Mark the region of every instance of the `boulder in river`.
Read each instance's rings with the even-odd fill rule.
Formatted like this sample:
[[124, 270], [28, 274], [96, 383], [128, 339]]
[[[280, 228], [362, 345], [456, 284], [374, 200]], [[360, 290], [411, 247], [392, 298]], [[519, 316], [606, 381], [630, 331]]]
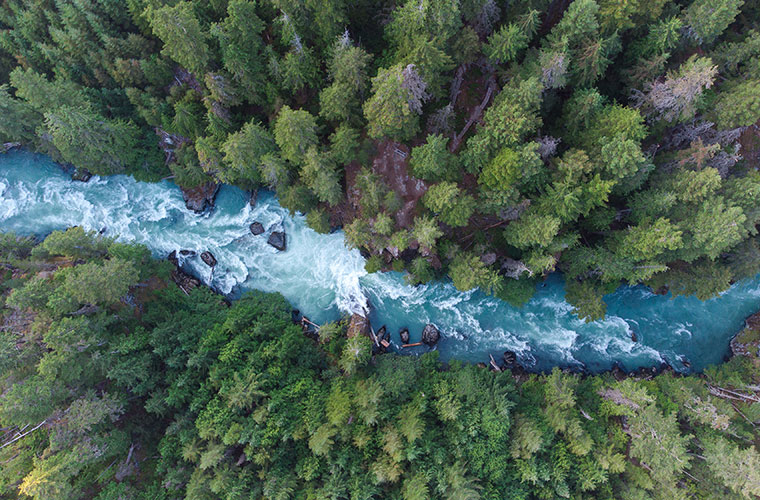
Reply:
[[376, 332], [376, 336], [378, 340], [378, 341], [384, 339], [388, 333], [385, 325], [384, 325]]
[[249, 228], [250, 230], [253, 235], [259, 235], [265, 232], [265, 230], [263, 226], [260, 222], [257, 221], [250, 224]]
[[215, 267], [217, 265], [217, 261], [215, 257], [211, 252], [205, 251], [201, 253], [201, 260], [206, 264], [211, 267]]
[[167, 260], [175, 266], [178, 266], [179, 264], [176, 250], [174, 250], [167, 256]]
[[347, 336], [350, 338], [358, 335], [362, 335], [369, 336], [370, 330], [370, 326], [369, 322], [367, 318], [357, 313], [353, 313], [349, 321], [349, 325], [347, 331]]
[[400, 337], [402, 344], [409, 344], [410, 342], [410, 334], [408, 328], [402, 328], [400, 331]]
[[440, 337], [440, 333], [438, 329], [432, 324], [427, 324], [424, 328], [422, 332], [422, 342], [429, 346], [433, 346], [439, 341]]
[[268, 238], [267, 243], [281, 251], [286, 251], [286, 234], [282, 231], [273, 231]]
[[517, 360], [516, 353], [508, 350], [503, 353], [503, 359], [506, 368], [511, 368], [515, 366], [517, 362]]
[[91, 179], [92, 175], [87, 169], [81, 168], [77, 168], [72, 175], [72, 180], [77, 181], [83, 182], [87, 182]]
[[213, 207], [215, 198], [219, 188], [218, 184], [214, 182], [209, 182], [193, 188], [182, 188], [183, 197], [187, 208], [197, 213], [202, 213], [207, 209]]
[[256, 206], [258, 194], [258, 189], [255, 189], [250, 193], [249, 204], [252, 207]]
[[192, 257], [196, 255], [196, 252], [192, 250], [188, 250], [184, 249], [182, 250], [180, 250], [179, 254], [185, 257]]

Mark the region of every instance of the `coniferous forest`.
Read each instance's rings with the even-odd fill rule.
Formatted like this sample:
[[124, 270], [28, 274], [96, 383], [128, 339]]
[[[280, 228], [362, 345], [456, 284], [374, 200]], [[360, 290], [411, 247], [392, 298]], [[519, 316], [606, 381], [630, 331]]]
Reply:
[[[369, 272], [403, 271], [411, 286], [449, 277], [462, 292], [476, 288], [519, 306], [529, 300], [541, 280], [554, 271], [564, 273], [568, 303], [587, 322], [605, 317], [604, 296], [624, 283], [707, 300], [760, 270], [760, 172], [760, 1], [749, 0], [0, 0], [0, 143], [40, 152], [77, 169], [76, 176], [126, 174], [147, 182], [170, 178], [187, 192], [212, 192], [219, 183], [275, 191], [282, 206], [305, 214], [310, 227], [321, 233], [343, 228], [347, 244], [363, 251]], [[303, 334], [283, 297], [256, 292], [230, 303], [140, 248], [74, 228], [40, 240], [0, 232], [0, 499], [332, 499], [740, 499], [760, 496], [760, 369], [757, 348], [760, 324], [741, 332], [742, 354], [699, 375], [582, 376], [559, 370], [537, 375], [439, 361], [433, 352], [419, 358], [372, 354], [370, 339], [348, 329], [347, 319], [321, 326], [317, 340]]]

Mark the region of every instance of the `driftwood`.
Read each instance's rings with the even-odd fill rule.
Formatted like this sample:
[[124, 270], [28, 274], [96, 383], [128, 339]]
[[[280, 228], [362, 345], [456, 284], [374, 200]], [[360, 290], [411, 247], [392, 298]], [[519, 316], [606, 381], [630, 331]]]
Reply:
[[406, 348], [420, 346], [424, 344], [421, 342], [415, 342], [417, 343], [403, 344], [402, 344], [401, 348]]
[[309, 325], [314, 327], [318, 332], [320, 328], [320, 326], [315, 323], [314, 323], [304, 316], [303, 318], [302, 316], [301, 322], [303, 326]]
[[492, 367], [495, 371], [500, 372], [502, 371], [501, 367], [499, 367], [494, 358], [493, 355], [489, 354], [491, 368]]

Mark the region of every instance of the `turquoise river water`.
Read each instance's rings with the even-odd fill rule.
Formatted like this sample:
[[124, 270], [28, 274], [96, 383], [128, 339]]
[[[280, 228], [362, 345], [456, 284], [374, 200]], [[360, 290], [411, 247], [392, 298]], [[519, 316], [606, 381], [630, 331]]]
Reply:
[[[247, 193], [232, 187], [222, 187], [213, 210], [199, 216], [186, 209], [179, 188], [167, 181], [153, 184], [137, 182], [129, 176], [94, 177], [87, 183], [75, 182], [47, 157], [19, 151], [0, 155], [0, 230], [42, 235], [77, 224], [91, 230], [105, 230], [106, 235], [147, 245], [156, 257], [164, 258], [173, 250], [213, 251], [219, 263], [213, 271], [194, 256], [182, 264], [222, 293], [235, 293], [249, 289], [280, 292], [295, 306], [317, 323], [335, 319], [342, 313], [370, 310], [370, 319], [376, 329], [384, 323], [391, 330], [394, 347], [399, 345], [398, 329], [408, 327], [415, 342], [426, 322], [436, 324], [444, 335], [437, 347], [443, 360], [486, 361], [490, 353], [499, 359], [504, 350], [516, 351], [519, 360], [529, 368], [543, 370], [556, 366], [585, 367], [593, 372], [608, 369], [617, 361], [627, 370], [669, 362], [677, 370], [688, 371], [681, 361], [688, 360], [693, 371], [721, 361], [728, 351], [729, 339], [740, 329], [744, 318], [760, 308], [760, 278], [740, 282], [717, 298], [702, 302], [695, 298], [656, 296], [643, 287], [623, 287], [605, 298], [609, 305], [606, 320], [586, 324], [571, 314], [571, 306], [563, 300], [563, 282], [559, 276], [551, 276], [527, 305], [518, 309], [478, 291], [459, 292], [447, 281], [410, 288], [399, 273], [365, 273], [362, 255], [344, 246], [342, 232], [322, 236], [308, 228], [302, 216], [291, 217], [271, 193], [260, 193], [255, 207], [249, 206]], [[287, 232], [287, 251], [280, 253], [265, 242], [270, 232], [281, 228]], [[267, 230], [262, 236], [251, 235], [248, 225], [259, 220]], [[424, 352], [425, 347], [403, 349], [408, 353]], [[631, 331], [637, 334], [638, 343], [631, 340]]]

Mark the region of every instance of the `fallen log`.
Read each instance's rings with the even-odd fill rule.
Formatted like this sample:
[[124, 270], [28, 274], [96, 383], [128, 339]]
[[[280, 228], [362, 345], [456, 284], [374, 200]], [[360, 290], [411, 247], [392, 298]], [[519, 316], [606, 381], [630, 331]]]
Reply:
[[402, 343], [402, 348], [414, 347], [423, 345], [423, 343], [421, 342], [415, 342], [417, 343], [403, 344]]

